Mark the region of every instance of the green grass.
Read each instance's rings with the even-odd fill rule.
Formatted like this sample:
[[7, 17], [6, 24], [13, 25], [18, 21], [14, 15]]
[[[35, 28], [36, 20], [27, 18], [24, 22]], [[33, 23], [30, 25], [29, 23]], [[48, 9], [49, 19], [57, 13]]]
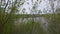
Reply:
[[40, 25], [40, 24], [33, 21], [29, 21], [26, 23], [19, 23], [21, 24], [17, 27], [16, 28], [15, 30], [14, 28], [14, 34], [46, 34], [45, 30], [43, 30], [43, 29]]
[[[60, 34], [60, 14], [57, 14], [55, 15], [56, 18], [55, 18], [55, 21], [52, 20], [54, 19], [53, 14], [45, 14], [45, 15], [42, 15], [44, 17], [49, 20], [49, 25], [48, 25], [49, 27], [48, 27], [48, 31], [47, 32], [40, 26], [40, 23], [34, 22], [34, 20], [30, 20], [30, 21], [28, 21], [27, 23], [21, 23], [19, 25], [14, 25], [14, 22], [7, 23], [5, 24], [4, 33], [3, 34], [47, 34], [48, 33], [48, 34]], [[24, 16], [21, 16], [22, 18], [24, 18]], [[28, 17], [25, 17], [28, 18], [29, 16], [27, 15]], [[8, 21], [9, 22], [9, 20]], [[31, 15], [30, 15], [31, 16]], [[18, 18], [18, 17], [17, 18]], [[55, 31], [56, 30], [56, 31]]]
[[50, 14], [43, 16], [49, 20], [49, 25], [47, 26], [49, 26], [48, 30], [50, 34], [60, 34], [60, 14], [55, 14], [55, 18], [53, 15], [54, 14]]
[[40, 25], [40, 23], [35, 22], [32, 20], [31, 20], [26, 23], [20, 23], [19, 25], [7, 24], [5, 26], [4, 34], [46, 34], [46, 32]]

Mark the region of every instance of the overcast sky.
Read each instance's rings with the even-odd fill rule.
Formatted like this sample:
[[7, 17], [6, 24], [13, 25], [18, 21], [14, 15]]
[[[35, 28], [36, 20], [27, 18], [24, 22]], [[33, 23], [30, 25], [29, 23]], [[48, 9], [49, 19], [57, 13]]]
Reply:
[[[22, 13], [22, 10], [25, 9], [26, 9], [25, 12], [26, 13], [30, 14], [33, 6], [35, 3], [37, 7], [36, 10], [41, 10], [43, 14], [44, 7], [46, 11], [47, 9], [47, 11], [51, 10], [50, 3], [49, 5], [49, 0], [37, 0], [39, 1], [35, 0], [25, 0], [24, 4], [19, 8], [21, 9], [19, 13]], [[55, 8], [59, 6], [60, 4], [57, 6], [57, 1], [59, 0], [56, 0], [54, 3], [56, 4], [54, 6]]]
[[[21, 9], [25, 8], [26, 9], [25, 13], [26, 12], [29, 14], [31, 10], [29, 9], [32, 9], [34, 3], [35, 4], [36, 3], [38, 5], [37, 10], [41, 10], [43, 13], [44, 7], [46, 11], [47, 9], [48, 11], [52, 9], [51, 8], [48, 0], [44, 0], [40, 1], [41, 0], [36, 1], [38, 0], [33, 0], [33, 3], [32, 0], [25, 0], [25, 2], [22, 7], [24, 7]], [[54, 5], [56, 9], [57, 3], [57, 1], [53, 2], [56, 4]], [[20, 11], [20, 13], [21, 13], [21, 12]]]

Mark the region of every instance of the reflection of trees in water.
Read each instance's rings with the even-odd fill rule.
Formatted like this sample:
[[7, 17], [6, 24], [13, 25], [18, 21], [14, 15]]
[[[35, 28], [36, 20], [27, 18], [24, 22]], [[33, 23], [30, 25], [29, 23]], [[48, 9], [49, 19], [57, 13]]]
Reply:
[[33, 19], [35, 23], [36, 22], [40, 23], [41, 27], [43, 27], [44, 30], [47, 30], [48, 26], [48, 24], [47, 19], [46, 19], [43, 17], [37, 17], [33, 18], [18, 18], [20, 19], [16, 22], [23, 23], [27, 23], [27, 22], [32, 20], [33, 22]]

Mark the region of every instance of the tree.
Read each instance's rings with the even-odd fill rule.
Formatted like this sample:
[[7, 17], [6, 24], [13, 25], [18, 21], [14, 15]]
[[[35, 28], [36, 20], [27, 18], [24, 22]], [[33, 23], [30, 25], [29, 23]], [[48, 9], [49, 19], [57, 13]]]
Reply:
[[[6, 24], [9, 28], [8, 24], [10, 24], [11, 27], [11, 23], [14, 23], [14, 21], [16, 18], [16, 14], [18, 11], [18, 7], [20, 7], [20, 5], [21, 5], [25, 2], [21, 2], [24, 0], [13, 0], [15, 1], [11, 0], [0, 0], [0, 34], [8, 34], [8, 33], [4, 32], [8, 30], [5, 30], [6, 26]], [[6, 1], [7, 1], [7, 2], [6, 3]]]
[[54, 2], [57, 0], [49, 0], [51, 8], [53, 13], [53, 17], [50, 18], [52, 18], [51, 22], [49, 26], [49, 30], [51, 34], [58, 34], [58, 24], [56, 18], [57, 15], [55, 13], [57, 9], [55, 11], [54, 4], [55, 6]]

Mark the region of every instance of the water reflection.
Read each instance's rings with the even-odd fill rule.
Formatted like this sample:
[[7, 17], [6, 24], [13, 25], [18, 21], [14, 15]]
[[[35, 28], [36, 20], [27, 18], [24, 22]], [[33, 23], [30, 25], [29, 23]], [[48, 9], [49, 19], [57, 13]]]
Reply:
[[35, 20], [33, 21], [41, 24], [39, 25], [46, 31], [47, 31], [48, 25], [48, 19], [47, 19], [44, 17], [35, 17], [33, 18], [20, 18], [16, 21], [15, 22], [16, 26], [17, 25], [20, 23], [26, 23], [31, 20]]

